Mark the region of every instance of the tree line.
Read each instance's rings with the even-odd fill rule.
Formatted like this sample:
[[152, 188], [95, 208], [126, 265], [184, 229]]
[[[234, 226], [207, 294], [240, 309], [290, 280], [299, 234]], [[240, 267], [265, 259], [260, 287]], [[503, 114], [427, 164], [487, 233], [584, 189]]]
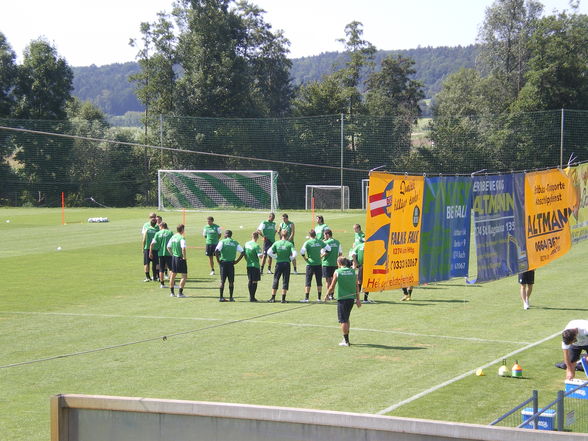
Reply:
[[[412, 136], [415, 122], [421, 113], [419, 103], [424, 97], [423, 84], [416, 80], [415, 60], [403, 54], [382, 55], [363, 35], [363, 24], [354, 20], [345, 27], [341, 40], [342, 54], [329, 73], [299, 85], [292, 81], [292, 61], [288, 57], [288, 40], [281, 31], [274, 31], [264, 18], [264, 11], [250, 2], [228, 0], [179, 0], [172, 11], [159, 13], [155, 21], [141, 24], [141, 38], [131, 42], [136, 49], [139, 69], [129, 77], [136, 87], [136, 96], [145, 109], [143, 131], [110, 127], [103, 112], [93, 104], [73, 98], [73, 70], [45, 39], [34, 40], [27, 48], [20, 66], [5, 36], [0, 33], [0, 117], [5, 125], [34, 128], [41, 126], [69, 134], [154, 145], [163, 144], [227, 155], [205, 160], [196, 156], [164, 155], [131, 145], [53, 137], [0, 130], [0, 176], [4, 203], [54, 204], [58, 188], [70, 187], [70, 202], [80, 204], [98, 191], [110, 205], [152, 204], [157, 168], [217, 168], [256, 165], [229, 159], [233, 156], [258, 156], [261, 144], [268, 143], [267, 156], [292, 162], [338, 163], [341, 146], [340, 115], [346, 120], [343, 147], [346, 167], [366, 170], [384, 164], [388, 169], [444, 173], [471, 172], [473, 166], [490, 170], [552, 166], [548, 152], [555, 142], [547, 127], [558, 127], [535, 112], [553, 109], [586, 109], [588, 102], [587, 55], [588, 21], [573, 4], [570, 10], [543, 17], [541, 3], [531, 0], [497, 0], [488, 9], [480, 30], [475, 67], [465, 67], [445, 78], [435, 100], [427, 138], [416, 143]], [[299, 169], [282, 167], [282, 180], [300, 179]], [[577, 137], [573, 145], [581, 155], [587, 150], [583, 137]], [[307, 122], [324, 114], [337, 116], [315, 125]], [[264, 130], [272, 132], [272, 138], [261, 142], [258, 135]], [[259, 126], [256, 131], [246, 132], [242, 124]], [[236, 124], [234, 118], [248, 118]]]

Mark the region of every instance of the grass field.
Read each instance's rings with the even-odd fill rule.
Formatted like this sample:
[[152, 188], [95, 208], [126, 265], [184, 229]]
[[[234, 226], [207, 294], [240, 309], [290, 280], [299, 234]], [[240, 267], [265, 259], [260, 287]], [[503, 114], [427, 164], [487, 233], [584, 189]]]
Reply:
[[[218, 303], [218, 277], [209, 276], [208, 262], [203, 254], [201, 232], [207, 213], [186, 214], [189, 274], [185, 299], [172, 298], [155, 283], [144, 283], [139, 233], [149, 209], [71, 209], [66, 212], [67, 225], [61, 225], [60, 209], [0, 209], [0, 260], [3, 271], [0, 293], [0, 401], [1, 405], [0, 438], [8, 440], [47, 440], [49, 436], [49, 397], [57, 393], [74, 393], [230, 402], [371, 413], [486, 424], [528, 397], [533, 389], [539, 390], [541, 405], [551, 401], [563, 386], [564, 372], [552, 366], [562, 359], [559, 333], [569, 319], [586, 318], [587, 244], [576, 245], [569, 254], [537, 272], [531, 310], [522, 310], [515, 277], [483, 285], [465, 287], [463, 279], [416, 288], [411, 302], [400, 302], [400, 290], [371, 294], [376, 303], [353, 310], [351, 317], [351, 348], [341, 347], [335, 304], [302, 304], [304, 276], [293, 276], [287, 304], [249, 303], [244, 262], [237, 267], [236, 303]], [[266, 214], [216, 212], [214, 216], [222, 227], [232, 229], [242, 245]], [[352, 224], [365, 222], [363, 213], [326, 212], [325, 219], [347, 251], [353, 239]], [[511, 367], [516, 358], [525, 370], [523, 380], [505, 379], [495, 375], [504, 356]], [[290, 212], [290, 219], [296, 223], [298, 249], [312, 221], [309, 212]], [[261, 300], [269, 299], [271, 276], [264, 275], [257, 295]], [[182, 221], [182, 213], [162, 213], [171, 227]], [[108, 216], [110, 223], [88, 224], [87, 217]], [[483, 378], [471, 374], [478, 368], [491, 363]], [[317, 299], [314, 286], [310, 298]], [[299, 271], [305, 267], [299, 258]]]

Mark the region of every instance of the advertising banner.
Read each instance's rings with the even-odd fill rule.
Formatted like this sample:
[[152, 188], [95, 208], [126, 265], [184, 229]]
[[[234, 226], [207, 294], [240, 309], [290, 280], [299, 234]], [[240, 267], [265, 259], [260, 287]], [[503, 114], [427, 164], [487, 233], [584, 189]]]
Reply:
[[570, 178], [574, 195], [574, 199], [576, 202], [572, 207], [572, 215], [569, 220], [571, 228], [572, 242], [575, 244], [588, 238], [588, 162], [580, 165], [566, 169], [566, 173]]

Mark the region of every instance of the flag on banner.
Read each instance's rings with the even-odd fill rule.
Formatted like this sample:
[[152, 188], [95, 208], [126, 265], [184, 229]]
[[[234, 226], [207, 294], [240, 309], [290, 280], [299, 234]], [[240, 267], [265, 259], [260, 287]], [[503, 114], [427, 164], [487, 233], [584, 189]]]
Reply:
[[419, 274], [420, 284], [446, 280], [456, 277], [465, 277], [468, 273], [470, 245], [470, 225], [472, 180], [468, 177], [434, 177], [425, 179], [425, 185], [422, 220]]
[[570, 178], [574, 195], [574, 199], [576, 202], [572, 207], [572, 215], [569, 220], [571, 228], [572, 243], [577, 243], [588, 238], [588, 162], [574, 167], [568, 167], [565, 172]]
[[536, 269], [560, 257], [569, 251], [571, 247], [571, 231], [569, 219], [572, 217], [573, 207], [577, 205], [576, 195], [570, 177], [558, 168], [544, 171], [529, 173], [525, 175], [525, 205], [526, 221], [525, 226], [528, 255], [529, 269]]
[[473, 177], [472, 199], [472, 210], [473, 214], [477, 261], [477, 276], [468, 283], [493, 281], [527, 270], [526, 244], [523, 236], [524, 228], [524, 203], [523, 194], [524, 186], [522, 173], [512, 175], [478, 176]]
[[363, 287], [367, 292], [399, 288], [405, 286], [417, 285], [419, 278], [419, 256], [422, 203], [424, 188], [424, 178], [376, 172], [370, 175], [369, 190], [369, 208], [366, 221], [366, 240], [364, 252], [364, 278]]

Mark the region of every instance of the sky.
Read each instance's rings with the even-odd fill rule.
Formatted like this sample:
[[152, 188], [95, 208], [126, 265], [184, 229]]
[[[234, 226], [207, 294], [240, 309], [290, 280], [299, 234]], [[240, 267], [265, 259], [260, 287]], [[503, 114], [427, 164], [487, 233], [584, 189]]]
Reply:
[[[266, 11], [265, 20], [275, 30], [281, 29], [290, 41], [290, 58], [318, 55], [323, 52], [343, 50], [343, 45], [336, 40], [344, 37], [344, 26], [354, 20], [363, 23], [364, 39], [383, 50], [411, 49], [416, 47], [469, 45], [475, 43], [479, 27], [483, 21], [486, 8], [493, 4], [493, 0], [249, 0]], [[3, 0], [0, 15], [0, 29], [17, 55], [17, 63], [22, 62], [23, 49], [34, 39], [44, 37], [56, 48], [59, 55], [65, 58], [70, 66], [104, 65], [135, 60], [137, 49], [129, 46], [129, 38], [140, 38], [139, 23], [156, 21], [158, 11], [171, 11], [172, 0], [27, 0]], [[542, 0], [546, 13], [568, 8], [568, 0]], [[588, 0], [581, 0], [580, 13], [588, 14]]]

